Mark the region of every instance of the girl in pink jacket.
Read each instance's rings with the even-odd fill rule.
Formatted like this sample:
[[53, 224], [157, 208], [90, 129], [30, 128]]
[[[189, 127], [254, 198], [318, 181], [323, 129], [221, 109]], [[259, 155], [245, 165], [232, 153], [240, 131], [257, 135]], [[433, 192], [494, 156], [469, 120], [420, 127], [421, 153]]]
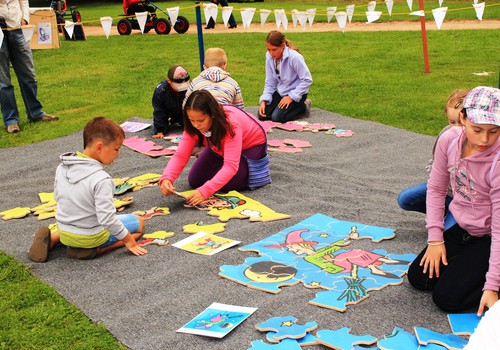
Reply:
[[[484, 313], [486, 307], [490, 308], [498, 299], [498, 293], [500, 286], [500, 165], [497, 164], [500, 156], [500, 89], [488, 87], [478, 87], [471, 90], [464, 99], [461, 120], [464, 129], [458, 134], [452, 131], [445, 132], [438, 141], [433, 165], [428, 183], [426, 225], [428, 233], [428, 245], [412, 263], [408, 272], [408, 278], [411, 285], [420, 290], [432, 291], [433, 300], [439, 308], [451, 313], [464, 311], [478, 305], [478, 316]], [[444, 231], [444, 205], [448, 187], [451, 182], [454, 196], [449, 208], [457, 224]]]
[[270, 182], [269, 161], [267, 154], [267, 139], [265, 131], [257, 119], [236, 107], [227, 105], [221, 106], [209, 91], [203, 90], [193, 91], [186, 102], [183, 113], [185, 127], [179, 147], [167, 165], [160, 180], [160, 189], [164, 195], [172, 194], [175, 190], [174, 183], [188, 162], [195, 146], [206, 146], [189, 171], [188, 182], [196, 190], [185, 200], [191, 205], [197, 205], [218, 191], [242, 190], [249, 187], [253, 189]]

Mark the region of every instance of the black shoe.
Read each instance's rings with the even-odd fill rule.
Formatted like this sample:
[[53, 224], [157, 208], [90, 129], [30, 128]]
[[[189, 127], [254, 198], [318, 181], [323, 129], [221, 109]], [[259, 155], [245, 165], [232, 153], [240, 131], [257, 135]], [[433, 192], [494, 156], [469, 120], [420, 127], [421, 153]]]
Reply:
[[228, 28], [230, 29], [237, 28], [237, 24], [233, 24], [235, 25], [230, 25]]
[[214, 29], [214, 27], [212, 27], [206, 26], [205, 29]]

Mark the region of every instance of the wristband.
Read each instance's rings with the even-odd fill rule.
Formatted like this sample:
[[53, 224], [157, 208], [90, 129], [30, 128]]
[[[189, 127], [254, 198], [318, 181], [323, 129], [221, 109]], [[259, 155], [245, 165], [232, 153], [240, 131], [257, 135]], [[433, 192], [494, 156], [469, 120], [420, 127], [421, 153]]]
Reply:
[[445, 243], [446, 242], [443, 241], [439, 242], [430, 242], [429, 241], [428, 246], [437, 246], [441, 245]]

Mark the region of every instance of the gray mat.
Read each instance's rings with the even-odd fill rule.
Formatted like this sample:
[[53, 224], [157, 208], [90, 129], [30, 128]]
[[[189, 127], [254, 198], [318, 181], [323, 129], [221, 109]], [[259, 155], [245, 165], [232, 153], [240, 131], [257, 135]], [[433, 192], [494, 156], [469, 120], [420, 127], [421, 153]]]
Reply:
[[[369, 298], [341, 313], [307, 304], [319, 290], [308, 289], [301, 285], [283, 288], [281, 293], [276, 295], [248, 288], [218, 276], [219, 266], [225, 264], [238, 265], [253, 254], [232, 248], [214, 256], [198, 256], [173, 247], [148, 246], [149, 255], [135, 258], [123, 248], [91, 261], [78, 261], [67, 259], [63, 247], [52, 250], [48, 263], [34, 264], [26, 257], [33, 235], [39, 225], [53, 223], [52, 219], [40, 221], [31, 215], [27, 218], [0, 222], [0, 248], [31, 268], [35, 276], [52, 286], [65, 298], [84, 312], [93, 322], [102, 322], [117, 339], [132, 349], [248, 349], [252, 340], [265, 339], [265, 335], [253, 327], [273, 316], [293, 315], [302, 323], [316, 320], [319, 329], [351, 328], [353, 334], [368, 334], [379, 337], [391, 332], [396, 325], [412, 332], [415, 325], [441, 332], [451, 332], [445, 315], [433, 305], [429, 294], [413, 290], [405, 278], [403, 284], [371, 292]], [[344, 220], [397, 229], [397, 237], [377, 244], [363, 240], [356, 243], [358, 247], [371, 250], [381, 248], [391, 253], [419, 253], [426, 241], [423, 214], [405, 212], [398, 207], [396, 199], [400, 190], [426, 180], [425, 166], [430, 158], [434, 137], [420, 135], [371, 122], [358, 120], [314, 108], [308, 122], [333, 122], [340, 128], [354, 130], [354, 137], [340, 138], [320, 132], [293, 133], [277, 129], [268, 135], [270, 139], [296, 138], [310, 141], [314, 146], [296, 154], [271, 153], [272, 184], [260, 189], [243, 193], [277, 211], [291, 215], [291, 219], [265, 223], [253, 223], [242, 220], [230, 220], [222, 236], [242, 241], [242, 246], [262, 239], [318, 213]], [[0, 211], [19, 206], [33, 207], [39, 204], [38, 192], [53, 192], [53, 177], [61, 153], [82, 149], [81, 131], [65, 137], [21, 147], [2, 150], [2, 172]], [[171, 244], [187, 236], [181, 232], [183, 225], [201, 220], [207, 223], [216, 223], [217, 219], [197, 210], [184, 208], [178, 198], [162, 196], [157, 186], [130, 193], [135, 201], [124, 212], [149, 209], [153, 206], [169, 206], [171, 214], [146, 221], [145, 233], [160, 230], [175, 231]], [[257, 312], [221, 340], [174, 332], [213, 302], [259, 308]], [[123, 147], [120, 157], [107, 170], [114, 177], [138, 176], [147, 172], [162, 173], [167, 158], [151, 158]], [[176, 185], [179, 190], [187, 190], [186, 169]], [[137, 134], [150, 137], [150, 129]], [[168, 146], [168, 141], [160, 140], [161, 145]], [[257, 108], [248, 108], [255, 113]]]

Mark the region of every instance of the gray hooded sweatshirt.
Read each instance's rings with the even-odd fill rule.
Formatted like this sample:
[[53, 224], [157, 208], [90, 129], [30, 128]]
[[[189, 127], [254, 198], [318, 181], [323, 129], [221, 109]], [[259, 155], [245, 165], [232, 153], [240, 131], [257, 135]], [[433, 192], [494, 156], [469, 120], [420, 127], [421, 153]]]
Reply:
[[114, 204], [115, 183], [108, 173], [104, 171], [102, 163], [92, 158], [79, 156], [75, 153], [65, 153], [60, 156], [61, 162], [56, 171], [54, 193], [57, 204], [56, 218], [59, 229], [70, 233], [89, 236], [97, 234], [106, 229], [120, 241], [127, 235], [128, 231], [118, 218]]

